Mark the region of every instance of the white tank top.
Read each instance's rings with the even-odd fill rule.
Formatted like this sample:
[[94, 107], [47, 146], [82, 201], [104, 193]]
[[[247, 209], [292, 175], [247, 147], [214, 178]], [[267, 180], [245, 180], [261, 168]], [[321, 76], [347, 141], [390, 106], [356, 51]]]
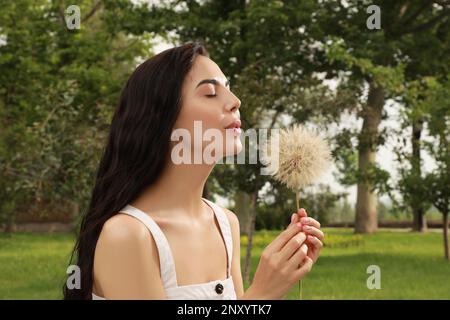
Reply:
[[[212, 209], [218, 222], [222, 235], [225, 241], [227, 256], [227, 278], [223, 280], [214, 280], [209, 282], [197, 284], [178, 286], [176, 275], [176, 271], [173, 256], [168, 241], [161, 229], [149, 215], [142, 211], [128, 204], [120, 212], [128, 214], [140, 220], [150, 231], [155, 241], [158, 251], [160, 263], [161, 277], [167, 299], [174, 300], [235, 300], [237, 299], [231, 274], [231, 265], [233, 250], [233, 245], [230, 224], [225, 212], [218, 206], [214, 203], [206, 199], [202, 198]], [[105, 298], [96, 295], [92, 293], [92, 300], [105, 300]]]

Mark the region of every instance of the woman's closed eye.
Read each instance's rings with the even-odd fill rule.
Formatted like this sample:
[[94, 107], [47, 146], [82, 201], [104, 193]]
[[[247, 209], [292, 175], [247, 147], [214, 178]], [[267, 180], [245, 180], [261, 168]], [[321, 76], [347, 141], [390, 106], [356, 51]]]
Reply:
[[207, 97], [214, 97], [218, 95], [215, 93], [211, 94], [204, 95]]

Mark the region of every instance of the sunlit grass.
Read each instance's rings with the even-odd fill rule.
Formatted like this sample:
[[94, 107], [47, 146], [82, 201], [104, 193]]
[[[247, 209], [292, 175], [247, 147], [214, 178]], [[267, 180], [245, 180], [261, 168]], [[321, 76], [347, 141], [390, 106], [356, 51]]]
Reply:
[[[409, 232], [392, 232], [384, 229], [373, 235], [354, 235], [350, 229], [325, 229], [326, 237], [326, 246], [312, 271], [303, 281], [303, 299], [450, 299], [450, 263], [443, 259], [442, 233], [438, 232], [431, 232], [424, 234]], [[60, 299], [68, 260], [73, 246], [73, 236], [69, 234], [19, 234], [10, 235], [0, 234], [0, 299]], [[258, 231], [255, 236], [252, 254], [252, 272], [255, 271], [262, 250], [280, 231]], [[365, 284], [369, 276], [366, 272], [368, 265], [378, 265], [381, 269], [381, 290], [369, 290]], [[286, 299], [299, 299], [298, 285], [294, 285]], [[243, 261], [245, 254], [245, 236], [242, 236], [241, 256]]]
[[[354, 235], [351, 229], [324, 229], [329, 246], [324, 247], [320, 257], [312, 271], [302, 282], [302, 291], [303, 299], [450, 299], [450, 263], [443, 258], [443, 251], [442, 234], [438, 232], [431, 232], [424, 234], [409, 232], [401, 232], [384, 230], [372, 235]], [[368, 265], [378, 265], [381, 270], [381, 289], [375, 289], [371, 290], [367, 288], [367, 280], [370, 274], [366, 273]], [[252, 253], [252, 273], [256, 269], [260, 253], [264, 247], [261, 242]], [[299, 291], [297, 283], [287, 295], [287, 299], [299, 299]], [[241, 248], [241, 257], [245, 257], [245, 244]], [[256, 237], [267, 237], [264, 232], [260, 233]], [[279, 233], [271, 231], [273, 236]]]
[[4, 234], [0, 234], [0, 299], [58, 299], [62, 297], [62, 286], [64, 282], [65, 273], [73, 244], [73, 236], [69, 234], [13, 234], [10, 236]]

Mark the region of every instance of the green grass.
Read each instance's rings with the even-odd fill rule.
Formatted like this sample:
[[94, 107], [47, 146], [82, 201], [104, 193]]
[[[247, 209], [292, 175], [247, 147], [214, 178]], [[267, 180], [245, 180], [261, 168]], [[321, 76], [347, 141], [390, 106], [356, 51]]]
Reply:
[[73, 236], [70, 234], [14, 234], [10, 235], [0, 234], [0, 299], [58, 299], [62, 298], [62, 286], [65, 280], [65, 273], [73, 245]]
[[[443, 259], [442, 233], [432, 232], [424, 234], [383, 230], [373, 235], [355, 236], [350, 229], [324, 229], [326, 236], [326, 245], [312, 271], [303, 281], [303, 299], [450, 299], [450, 263]], [[73, 244], [73, 237], [69, 234], [16, 234], [10, 235], [0, 234], [0, 299], [61, 299], [61, 286], [64, 282], [66, 266]], [[256, 269], [261, 251], [279, 232], [275, 231], [263, 231], [255, 233], [255, 246], [252, 252], [252, 274]], [[381, 269], [381, 290], [369, 290], [365, 284], [369, 275], [366, 270], [369, 265], [378, 265]], [[286, 299], [299, 299], [298, 285], [294, 284]], [[242, 236], [241, 257], [245, 257], [245, 237]]]
[[[325, 229], [327, 243], [313, 269], [302, 281], [302, 293], [303, 299], [450, 299], [450, 263], [443, 258], [442, 232], [431, 232], [424, 234], [383, 230], [371, 235], [353, 235], [351, 229]], [[367, 280], [370, 274], [366, 273], [368, 265], [378, 265], [381, 270], [381, 289], [367, 289]], [[256, 268], [263, 245], [258, 245], [252, 253], [252, 275]], [[288, 294], [286, 299], [299, 299], [299, 289], [296, 283]], [[259, 233], [256, 237], [272, 238], [278, 233], [271, 231], [263, 235]], [[245, 256], [245, 246], [241, 246], [241, 255]]]

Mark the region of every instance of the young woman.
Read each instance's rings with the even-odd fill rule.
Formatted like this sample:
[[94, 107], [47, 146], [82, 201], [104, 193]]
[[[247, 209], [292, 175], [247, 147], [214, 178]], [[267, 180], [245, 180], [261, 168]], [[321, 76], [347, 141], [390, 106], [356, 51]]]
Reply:
[[[173, 149], [177, 144], [172, 138], [172, 132], [179, 129], [195, 137], [195, 123], [201, 123], [203, 131], [213, 129], [229, 137], [221, 150], [216, 150], [216, 158], [240, 152], [242, 147], [239, 137], [240, 100], [231, 92], [227, 80], [219, 67], [209, 57], [204, 47], [194, 42], [162, 52], [138, 66], [126, 84], [111, 123], [109, 138], [100, 163], [89, 207], [83, 219], [74, 252], [81, 272], [81, 289], [70, 289], [64, 285], [64, 298], [72, 299], [281, 299], [291, 287], [308, 273], [319, 254], [322, 244], [323, 234], [317, 221], [307, 217], [304, 209], [292, 217], [290, 226], [265, 248], [251, 286], [244, 293], [240, 264], [240, 250], [239, 223], [235, 214], [202, 197], [203, 187], [215, 163], [175, 163]], [[196, 144], [181, 141], [193, 153], [203, 151], [207, 143]], [[302, 217], [302, 223], [296, 221]]]

